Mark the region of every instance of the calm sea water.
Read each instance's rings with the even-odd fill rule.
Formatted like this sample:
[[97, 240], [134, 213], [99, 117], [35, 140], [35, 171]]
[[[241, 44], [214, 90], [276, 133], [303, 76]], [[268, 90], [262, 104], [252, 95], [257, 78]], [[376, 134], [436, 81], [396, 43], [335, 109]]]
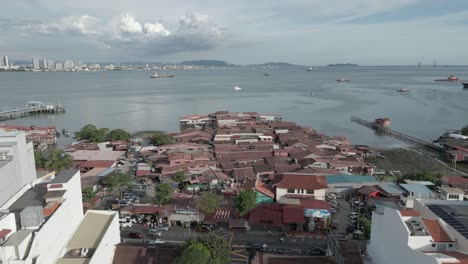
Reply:
[[[272, 76], [263, 76], [266, 69], [242, 67], [222, 69], [175, 71], [175, 78], [149, 79], [150, 72], [48, 72], [0, 73], [0, 108], [23, 106], [29, 99], [63, 104], [68, 110], [64, 115], [36, 116], [7, 121], [4, 123], [27, 125], [52, 125], [74, 131], [89, 123], [95, 124], [99, 127], [123, 128], [133, 132], [154, 129], [169, 131], [178, 131], [178, 117], [194, 113], [203, 115], [217, 110], [252, 111], [268, 114], [280, 114], [287, 120], [294, 121], [301, 125], [312, 127], [326, 134], [347, 136], [353, 143], [385, 147], [392, 147], [405, 144], [391, 138], [377, 135], [372, 131], [350, 121], [350, 116], [354, 115], [368, 119], [389, 116], [392, 120], [392, 128], [426, 140], [435, 139], [447, 129], [457, 129], [468, 124], [468, 89], [462, 89], [462, 83], [436, 82], [432, 80], [455, 74], [462, 79], [468, 80], [468, 68], [438, 69], [418, 69], [414, 67], [326, 67], [310, 72], [301, 67], [275, 68], [267, 70]], [[351, 79], [350, 83], [336, 83], [337, 78]], [[400, 93], [395, 90], [402, 88], [410, 89], [411, 93]], [[72, 141], [61, 137], [62, 144]], [[242, 91], [234, 91], [234, 86], [242, 87]]]

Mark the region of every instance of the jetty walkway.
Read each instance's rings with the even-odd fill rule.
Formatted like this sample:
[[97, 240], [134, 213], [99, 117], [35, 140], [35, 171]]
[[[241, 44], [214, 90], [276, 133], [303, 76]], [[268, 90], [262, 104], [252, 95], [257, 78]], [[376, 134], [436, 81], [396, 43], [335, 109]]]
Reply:
[[26, 107], [4, 110], [0, 110], [0, 121], [2, 121], [10, 119], [14, 119], [24, 117], [31, 115], [42, 114], [56, 114], [65, 112], [65, 108], [59, 104], [55, 105], [51, 104], [46, 104], [42, 102], [36, 101], [31, 101], [26, 104]]

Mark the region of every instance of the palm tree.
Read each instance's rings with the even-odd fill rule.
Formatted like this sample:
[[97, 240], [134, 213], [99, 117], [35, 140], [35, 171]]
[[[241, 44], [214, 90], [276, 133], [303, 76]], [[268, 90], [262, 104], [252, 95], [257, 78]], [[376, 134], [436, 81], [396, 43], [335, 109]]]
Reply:
[[117, 172], [115, 171], [106, 176], [105, 180], [104, 178], [104, 183], [110, 187], [112, 189], [116, 188], [119, 189], [120, 193], [120, 200], [122, 197], [122, 193], [123, 189], [131, 188], [133, 184], [133, 178], [129, 175], [121, 172]]
[[73, 160], [72, 156], [66, 153], [61, 149], [57, 149], [52, 151], [45, 161], [44, 166], [47, 170], [52, 171], [60, 172], [60, 171], [71, 168], [73, 165]]

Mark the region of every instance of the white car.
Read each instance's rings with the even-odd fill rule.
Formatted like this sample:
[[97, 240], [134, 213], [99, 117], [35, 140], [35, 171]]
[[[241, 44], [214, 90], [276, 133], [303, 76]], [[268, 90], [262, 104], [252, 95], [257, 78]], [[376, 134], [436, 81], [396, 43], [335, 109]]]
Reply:
[[166, 242], [166, 241], [159, 239], [154, 239], [156, 240], [151, 240], [147, 243], [151, 245], [152, 244], [165, 244]]
[[167, 225], [161, 224], [157, 224], [159, 225], [155, 226], [155, 228], [161, 230], [168, 231], [169, 227]]

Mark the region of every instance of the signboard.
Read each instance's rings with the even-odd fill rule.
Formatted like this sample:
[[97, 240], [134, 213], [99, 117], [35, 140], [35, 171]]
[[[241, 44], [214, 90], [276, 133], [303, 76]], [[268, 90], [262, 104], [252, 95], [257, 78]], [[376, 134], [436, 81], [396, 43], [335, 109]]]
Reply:
[[330, 218], [330, 213], [328, 210], [320, 209], [304, 209], [304, 216], [306, 217], [323, 218]]

